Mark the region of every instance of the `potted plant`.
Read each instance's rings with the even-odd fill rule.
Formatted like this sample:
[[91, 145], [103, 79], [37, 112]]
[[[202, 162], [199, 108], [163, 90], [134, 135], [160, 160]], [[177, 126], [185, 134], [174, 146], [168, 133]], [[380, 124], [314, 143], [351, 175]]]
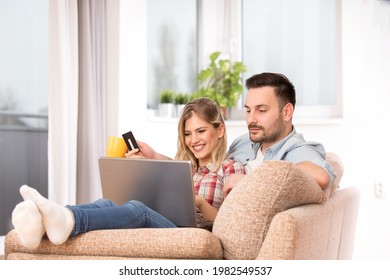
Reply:
[[174, 94], [172, 90], [170, 89], [164, 89], [160, 94], [159, 114], [162, 117], [174, 117], [175, 113], [174, 102]]
[[220, 106], [222, 110], [226, 112], [226, 109], [235, 106], [243, 91], [243, 87], [242, 83], [241, 74], [246, 72], [246, 66], [241, 62], [236, 62], [232, 64], [228, 59], [218, 59], [221, 53], [219, 52], [214, 52], [209, 57], [210, 59], [210, 63], [207, 68], [201, 70], [197, 76], [198, 86], [198, 90], [195, 94], [196, 97], [204, 96], [212, 99]]
[[176, 110], [176, 116], [179, 116], [180, 114], [180, 113], [185, 106], [189, 100], [190, 98], [188, 94], [184, 93], [178, 93], [174, 95], [175, 104]]

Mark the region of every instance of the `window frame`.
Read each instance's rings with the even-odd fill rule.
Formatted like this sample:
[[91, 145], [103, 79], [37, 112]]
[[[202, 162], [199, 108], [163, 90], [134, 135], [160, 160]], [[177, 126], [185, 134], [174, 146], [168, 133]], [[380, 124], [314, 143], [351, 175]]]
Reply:
[[[332, 121], [342, 119], [343, 115], [342, 96], [342, 90], [341, 43], [341, 0], [335, 0], [335, 20], [336, 18], [335, 27], [335, 79], [336, 85], [335, 100], [335, 104], [331, 105], [296, 105], [295, 114], [294, 118], [299, 120], [299, 122], [318, 120], [319, 123], [325, 120]], [[231, 45], [230, 54], [227, 55], [233, 60], [238, 60], [242, 61], [243, 57], [243, 48], [242, 50], [243, 38], [242, 22], [243, 14], [243, 0], [232, 0], [229, 7], [236, 13], [231, 17], [237, 26], [236, 30], [232, 34], [229, 44]], [[201, 0], [198, 12], [200, 15], [200, 27], [198, 30], [200, 40], [198, 49], [199, 65], [200, 70], [207, 64], [207, 54], [208, 54], [218, 49], [216, 43], [212, 44], [206, 44], [201, 38], [208, 38], [217, 37], [218, 33], [210, 34], [213, 29], [202, 29], [202, 15], [204, 19], [206, 13], [203, 9], [205, 2]], [[245, 111], [244, 107], [246, 92], [245, 88], [242, 96], [235, 107], [231, 109], [231, 119], [245, 119]], [[224, 9], [215, 9], [215, 13], [222, 13]], [[213, 6], [209, 3], [208, 8]]]
[[[217, 0], [213, 1], [207, 0], [197, 0], [197, 72], [198, 72], [209, 64], [209, 54], [224, 47], [229, 49], [228, 53], [222, 53], [221, 57], [226, 57], [234, 61], [242, 61], [243, 57], [243, 37], [242, 24], [243, 0], [232, 0], [227, 2], [222, 0]], [[341, 0], [335, 0], [336, 13], [335, 16], [335, 78], [336, 87], [335, 104], [331, 105], [303, 105], [297, 104], [295, 110], [294, 119], [305, 124], [305, 122], [312, 123], [313, 121], [322, 122], [333, 122], [343, 119], [342, 77], [341, 36]], [[221, 36], [221, 30], [217, 29], [221, 27], [221, 21], [225, 8], [230, 9], [229, 27], [234, 26], [228, 35], [230, 36], [227, 42], [217, 41]], [[245, 120], [245, 111], [244, 107], [246, 92], [246, 88], [236, 106], [230, 110], [230, 120]]]

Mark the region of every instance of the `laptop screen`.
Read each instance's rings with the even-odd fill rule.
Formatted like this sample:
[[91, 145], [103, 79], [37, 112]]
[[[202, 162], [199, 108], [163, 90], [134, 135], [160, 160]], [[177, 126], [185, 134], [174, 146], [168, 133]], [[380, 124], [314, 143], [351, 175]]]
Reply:
[[192, 227], [196, 226], [196, 208], [195, 204], [191, 164], [189, 161], [167, 160], [135, 159], [101, 157], [99, 160], [99, 166], [103, 197], [111, 200], [120, 205], [130, 200], [138, 200], [170, 220], [178, 226], [183, 227]]

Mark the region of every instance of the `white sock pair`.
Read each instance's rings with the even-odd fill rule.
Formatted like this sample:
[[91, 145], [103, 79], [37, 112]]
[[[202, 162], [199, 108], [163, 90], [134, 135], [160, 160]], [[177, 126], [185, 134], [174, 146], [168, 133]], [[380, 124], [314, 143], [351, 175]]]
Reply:
[[16, 230], [20, 240], [24, 247], [30, 249], [34, 249], [38, 247], [45, 232], [45, 229], [42, 221], [42, 217], [40, 213], [38, 208], [32, 200], [28, 199], [16, 205], [12, 213], [12, 222]]
[[20, 189], [20, 193], [25, 201], [18, 204], [15, 208], [12, 215], [12, 221], [23, 245], [27, 248], [33, 249], [39, 246], [41, 239], [45, 232], [52, 243], [58, 245], [63, 244], [68, 238], [74, 226], [74, 217], [72, 212], [67, 208], [50, 201], [44, 197], [36, 190], [23, 184]]

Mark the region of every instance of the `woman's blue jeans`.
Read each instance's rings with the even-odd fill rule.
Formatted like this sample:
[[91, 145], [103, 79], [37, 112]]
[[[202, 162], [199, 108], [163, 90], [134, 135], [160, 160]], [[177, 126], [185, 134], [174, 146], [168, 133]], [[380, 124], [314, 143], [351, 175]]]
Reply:
[[176, 227], [176, 225], [160, 214], [149, 208], [142, 203], [134, 200], [126, 202], [122, 205], [118, 205], [110, 200], [104, 199], [100, 199], [92, 203], [70, 206], [65, 206], [73, 212], [75, 220], [75, 226], [70, 236], [74, 236], [80, 233], [96, 230], [109, 229], [149, 228], [171, 228]]

